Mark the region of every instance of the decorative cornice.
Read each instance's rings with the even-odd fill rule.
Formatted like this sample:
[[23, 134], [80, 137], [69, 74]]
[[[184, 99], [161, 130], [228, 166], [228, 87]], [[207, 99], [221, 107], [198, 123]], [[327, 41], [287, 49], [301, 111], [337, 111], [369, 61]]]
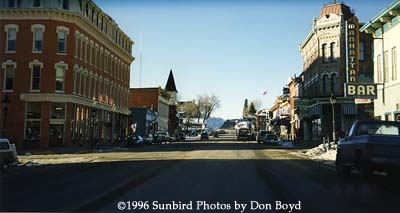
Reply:
[[0, 20], [52, 20], [70, 23], [75, 24], [87, 32], [93, 37], [100, 43], [104, 44], [108, 48], [109, 48], [116, 53], [122, 58], [126, 61], [130, 63], [135, 59], [131, 54], [109, 38], [109, 37], [98, 29], [84, 17], [78, 14], [66, 11], [62, 11], [53, 9], [0, 9]]

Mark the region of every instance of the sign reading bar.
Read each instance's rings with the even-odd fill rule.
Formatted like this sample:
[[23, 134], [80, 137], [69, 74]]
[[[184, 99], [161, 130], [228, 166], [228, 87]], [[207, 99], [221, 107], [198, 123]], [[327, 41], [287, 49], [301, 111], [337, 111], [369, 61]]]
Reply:
[[364, 99], [376, 99], [377, 97], [377, 84], [367, 83], [348, 83], [346, 84], [345, 85], [346, 93], [346, 97]]

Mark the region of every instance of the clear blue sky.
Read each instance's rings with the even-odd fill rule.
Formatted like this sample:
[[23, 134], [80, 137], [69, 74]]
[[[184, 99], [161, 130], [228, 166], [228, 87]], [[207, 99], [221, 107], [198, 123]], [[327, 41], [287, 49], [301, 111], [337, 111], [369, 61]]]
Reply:
[[[212, 115], [217, 117], [230, 118], [240, 118], [245, 97], [250, 100], [258, 99], [262, 101], [264, 107], [269, 108], [275, 99], [281, 92], [289, 77], [302, 72], [302, 63], [298, 46], [310, 31], [313, 18], [318, 17], [323, 4], [334, 2], [330, 0], [268, 0], [263, 1], [251, 0], [116, 0], [94, 0], [100, 7], [113, 18], [127, 35], [134, 40], [133, 53], [136, 58], [131, 67], [130, 87], [139, 87], [139, 65], [140, 33], [142, 37], [142, 87], [148, 87], [165, 86], [168, 76], [169, 70], [173, 69], [176, 85], [182, 100], [192, 100], [199, 94], [209, 94], [213, 93], [221, 99], [221, 107]], [[361, 22], [366, 22], [395, 0], [346, 0], [346, 4], [354, 9]], [[267, 95], [261, 96], [266, 89]]]

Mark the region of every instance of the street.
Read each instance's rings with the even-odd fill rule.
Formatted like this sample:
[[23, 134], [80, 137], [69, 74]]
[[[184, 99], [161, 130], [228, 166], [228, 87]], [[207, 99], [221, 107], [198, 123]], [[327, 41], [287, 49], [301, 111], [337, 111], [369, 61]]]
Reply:
[[[120, 209], [144, 211], [168, 210], [175, 212], [181, 209], [204, 212], [291, 212], [353, 212], [377, 212], [398, 210], [397, 202], [400, 185], [394, 177], [386, 176], [374, 176], [368, 181], [359, 181], [356, 176], [345, 179], [337, 176], [333, 169], [317, 162], [293, 155], [298, 149], [264, 145], [253, 142], [236, 142], [234, 135], [215, 139], [211, 137], [209, 141], [190, 141], [168, 144], [137, 147], [124, 151], [83, 154], [76, 154], [83, 159], [91, 156], [91, 161], [12, 168], [1, 178], [1, 211], [89, 211], [116, 212]], [[174, 209], [174, 202], [180, 209]], [[146, 202], [148, 206], [142, 204]]]

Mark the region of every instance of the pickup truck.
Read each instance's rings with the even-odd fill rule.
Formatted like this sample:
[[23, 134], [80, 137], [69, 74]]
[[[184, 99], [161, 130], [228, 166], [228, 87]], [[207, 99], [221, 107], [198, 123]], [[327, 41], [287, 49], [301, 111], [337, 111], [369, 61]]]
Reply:
[[336, 169], [339, 174], [344, 175], [349, 175], [352, 169], [357, 169], [360, 178], [363, 179], [367, 178], [374, 170], [391, 172], [400, 169], [400, 123], [392, 121], [355, 121], [346, 137], [338, 142], [336, 161]]

